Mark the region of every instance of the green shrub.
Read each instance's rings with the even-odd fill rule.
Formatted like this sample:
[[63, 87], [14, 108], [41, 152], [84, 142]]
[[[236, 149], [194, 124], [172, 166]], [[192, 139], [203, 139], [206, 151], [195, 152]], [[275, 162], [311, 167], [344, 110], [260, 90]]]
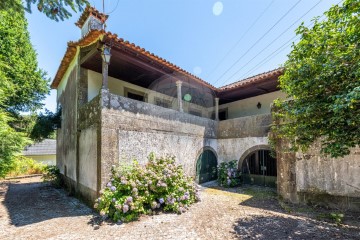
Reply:
[[94, 207], [99, 210], [101, 215], [108, 217], [114, 221], [122, 221], [127, 222], [138, 218], [140, 214], [150, 214], [156, 211], [162, 210], [179, 213], [185, 212], [192, 203], [199, 200], [198, 193], [192, 178], [186, 176], [181, 166], [176, 166], [174, 157], [160, 158], [155, 158], [154, 154], [150, 154], [148, 163], [144, 166], [140, 166], [136, 161], [131, 165], [125, 165], [117, 167], [113, 166], [112, 171], [112, 177], [96, 202]]
[[44, 170], [44, 173], [42, 178], [44, 182], [48, 182], [52, 184], [54, 186], [59, 188], [63, 186], [63, 184], [59, 168], [51, 165], [52, 166], [46, 166]]
[[12, 162], [10, 171], [7, 175], [8, 177], [12, 177], [24, 175], [39, 174], [43, 173], [43, 172], [45, 168], [47, 166], [34, 160], [20, 155], [21, 156], [16, 156]]
[[342, 223], [344, 216], [344, 214], [340, 213], [330, 213], [329, 216], [329, 218], [333, 220], [333, 222], [334, 220], [336, 224], [340, 225]]
[[218, 168], [218, 182], [220, 186], [227, 187], [234, 187], [240, 185], [241, 181], [240, 180], [240, 175], [241, 177], [240, 171], [237, 170], [237, 162], [238, 161], [234, 160], [229, 162], [221, 162]]

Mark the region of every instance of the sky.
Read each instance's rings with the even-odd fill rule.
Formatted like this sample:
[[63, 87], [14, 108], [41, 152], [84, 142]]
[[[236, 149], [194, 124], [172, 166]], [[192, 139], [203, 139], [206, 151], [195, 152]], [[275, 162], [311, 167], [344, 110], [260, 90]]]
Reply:
[[[338, 4], [341, 0], [224, 0], [220, 1], [212, 0], [105, 0], [105, 13], [110, 15], [107, 24], [107, 31], [115, 33], [121, 38], [130, 41], [196, 75], [206, 81], [218, 87], [264, 72], [280, 67], [285, 62], [290, 51], [292, 43], [297, 41], [295, 30], [303, 21], [306, 27], [311, 24], [311, 19], [320, 16], [334, 4]], [[67, 42], [79, 40], [81, 32], [79, 28], [74, 25], [81, 13], [73, 13], [72, 18], [57, 22], [48, 18], [33, 6], [33, 12], [26, 14], [31, 41], [38, 55], [39, 67], [47, 72], [49, 78], [53, 79], [55, 75], [66, 50]], [[44, 102], [44, 107], [54, 112], [56, 108], [56, 91], [52, 90]], [[90, 4], [102, 12], [102, 0], [89, 0]]]

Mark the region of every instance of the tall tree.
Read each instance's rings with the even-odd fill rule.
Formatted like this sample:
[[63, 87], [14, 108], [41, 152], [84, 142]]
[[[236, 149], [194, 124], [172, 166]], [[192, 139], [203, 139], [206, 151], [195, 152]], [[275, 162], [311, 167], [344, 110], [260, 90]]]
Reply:
[[[43, 107], [41, 102], [49, 91], [49, 84], [45, 77], [46, 73], [39, 69], [36, 58], [36, 54], [30, 42], [24, 10], [15, 7], [8, 0], [2, 3], [4, 8], [0, 9], [0, 176], [3, 176], [10, 167], [13, 157], [22, 150], [28, 142], [28, 138], [23, 133], [16, 131], [11, 123], [17, 119], [21, 111], [33, 111]], [[12, 0], [15, 4], [20, 4], [22, 0]]]
[[[72, 16], [70, 12], [71, 11], [75, 12], [83, 10], [85, 6], [89, 4], [87, 0], [24, 0], [25, 10], [31, 13], [32, 11], [32, 5], [36, 5], [37, 9], [51, 19], [57, 21], [67, 19]], [[1, 0], [0, 5], [0, 9], [6, 9], [10, 4], [13, 9], [20, 11], [23, 7], [22, 2], [18, 1], [8, 0]]]
[[342, 6], [334, 5], [324, 15], [328, 18], [323, 21], [315, 18], [313, 28], [307, 28], [303, 24], [298, 28], [296, 33], [301, 36], [300, 41], [294, 46], [284, 66], [286, 72], [280, 78], [280, 89], [285, 92], [290, 100], [286, 101], [279, 100], [275, 101], [275, 107], [278, 111], [273, 115], [278, 119], [283, 119], [282, 123], [273, 127], [274, 134], [280, 138], [284, 137], [290, 140], [294, 150], [306, 150], [316, 141], [320, 141], [322, 146], [322, 153], [335, 157], [339, 157], [349, 154], [351, 148], [360, 145], [360, 14], [360, 0], [345, 0]]
[[[0, 61], [5, 67], [2, 68], [3, 74], [6, 78], [10, 80], [14, 86], [11, 91], [7, 90], [7, 96], [4, 100], [4, 103], [8, 110], [16, 113], [20, 111], [28, 111], [35, 110], [42, 106], [41, 102], [45, 97], [49, 90], [48, 82], [45, 78], [46, 73], [38, 68], [36, 53], [31, 44], [29, 34], [27, 30], [27, 22], [24, 15], [24, 10], [19, 10], [12, 7], [10, 3], [7, 8], [0, 11], [0, 42]], [[20, 3], [20, 0], [12, 0], [17, 3]]]

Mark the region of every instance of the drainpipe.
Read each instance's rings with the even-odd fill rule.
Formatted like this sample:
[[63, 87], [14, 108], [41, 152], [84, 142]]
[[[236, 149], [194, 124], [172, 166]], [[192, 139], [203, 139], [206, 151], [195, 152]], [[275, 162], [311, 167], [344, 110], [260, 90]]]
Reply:
[[183, 112], [182, 99], [182, 90], [181, 92], [182, 81], [178, 80], [177, 82], [176, 80], [177, 92], [177, 96], [179, 111], [182, 112]]
[[217, 96], [215, 99], [215, 120], [218, 121], [219, 121], [219, 99]]

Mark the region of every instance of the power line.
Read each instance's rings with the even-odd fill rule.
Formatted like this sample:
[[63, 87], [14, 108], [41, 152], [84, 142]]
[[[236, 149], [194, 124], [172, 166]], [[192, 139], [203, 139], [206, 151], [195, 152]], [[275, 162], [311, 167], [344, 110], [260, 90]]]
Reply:
[[226, 84], [232, 78], [237, 74], [246, 66], [251, 62], [257, 57], [261, 54], [262, 54], [264, 50], [265, 50], [273, 44], [277, 40], [283, 35], [287, 32], [299, 21], [304, 17], [311, 11], [316, 7], [319, 5], [322, 0], [320, 0], [314, 5], [306, 12], [294, 22], [286, 29], [279, 35], [266, 46], [261, 50], [251, 59], [244, 65], [240, 68], [226, 80], [223, 84]]
[[114, 12], [118, 7], [119, 1], [121, 0], [117, 0], [116, 7], [115, 5], [114, 9], [107, 13], [107, 15], [108, 15]]
[[[296, 35], [290, 39], [277, 49], [273, 52], [271, 53], [264, 59], [240, 77], [240, 79], [243, 79], [249, 76], [251, 76], [255, 70], [259, 69], [263, 64], [268, 62], [272, 59], [270, 58], [273, 57], [277, 55], [284, 50], [290, 45], [294, 42], [292, 42], [295, 38], [300, 38], [300, 37]], [[324, 17], [324, 13], [317, 19], [320, 20]], [[310, 25], [313, 25], [313, 23], [311, 23], [307, 25], [308, 28], [312, 26]], [[345, 0], [342, 0], [337, 3], [337, 5], [338, 5], [344, 1]], [[275, 52], [279, 51], [278, 53]], [[272, 54], [276, 53], [275, 55]], [[290, 44], [287, 44], [288, 42]], [[286, 43], [287, 45], [285, 46]], [[295, 39], [297, 40], [299, 39]]]
[[275, 1], [276, 0], [272, 0], [270, 3], [262, 12], [250, 26], [242, 35], [240, 38], [228, 51], [213, 69], [208, 75], [207, 73], [207, 77], [213, 74], [218, 68], [221, 64], [238, 45], [246, 35], [254, 26], [261, 18], [265, 13], [272, 5]]
[[[293, 43], [288, 41], [289, 42], [287, 42], [279, 48], [270, 54], [258, 64], [241, 76], [240, 79], [245, 79], [246, 77], [244, 76], [251, 76], [253, 72], [259, 68], [265, 63], [269, 62], [271, 59], [271, 58], [276, 56], [282, 52]], [[296, 39], [297, 35], [290, 40], [290, 41], [294, 39], [295, 41], [299, 39]]]
[[298, 0], [281, 18], [266, 32], [246, 51], [241, 57], [237, 59], [237, 61], [228, 68], [225, 72], [225, 73], [220, 76], [213, 84], [214, 85], [227, 73], [242, 59], [245, 55], [263, 39], [275, 26], [291, 12], [301, 1], [302, 0]]

